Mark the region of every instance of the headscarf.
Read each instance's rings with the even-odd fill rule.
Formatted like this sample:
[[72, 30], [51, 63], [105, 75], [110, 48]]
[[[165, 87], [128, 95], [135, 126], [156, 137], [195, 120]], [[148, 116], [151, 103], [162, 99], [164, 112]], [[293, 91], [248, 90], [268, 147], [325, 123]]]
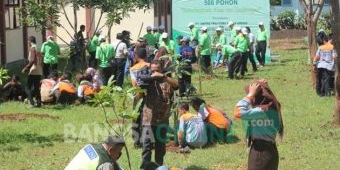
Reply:
[[[279, 120], [280, 124], [279, 134], [281, 138], [283, 137], [284, 129], [283, 121], [281, 111], [281, 105], [279, 101], [277, 99], [274, 94], [269, 87], [269, 86], [266, 82], [260, 81], [256, 82], [259, 83], [260, 87], [260, 89], [254, 98], [252, 102], [254, 106], [260, 107], [261, 109], [265, 111], [273, 109], [278, 111]], [[245, 92], [248, 93], [249, 93], [249, 85], [245, 87]]]

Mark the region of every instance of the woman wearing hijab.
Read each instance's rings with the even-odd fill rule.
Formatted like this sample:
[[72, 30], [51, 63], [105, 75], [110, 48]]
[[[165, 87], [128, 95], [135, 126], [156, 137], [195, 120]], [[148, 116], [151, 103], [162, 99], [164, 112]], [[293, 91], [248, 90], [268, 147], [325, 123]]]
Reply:
[[249, 146], [251, 147], [248, 158], [248, 170], [277, 170], [278, 168], [279, 158], [275, 140], [277, 133], [282, 139], [283, 133], [283, 123], [281, 113], [281, 105], [277, 100], [275, 96], [269, 87], [266, 80], [262, 79], [249, 85], [245, 89], [247, 96], [245, 97], [236, 104], [234, 112], [235, 117], [240, 119], [246, 123], [247, 128], [245, 128]]

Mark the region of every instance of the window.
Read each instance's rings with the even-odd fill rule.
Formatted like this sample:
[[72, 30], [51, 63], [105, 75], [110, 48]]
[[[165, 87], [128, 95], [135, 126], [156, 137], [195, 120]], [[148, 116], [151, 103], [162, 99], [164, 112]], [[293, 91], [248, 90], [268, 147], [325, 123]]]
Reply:
[[282, 5], [292, 5], [292, 0], [282, 0]]
[[20, 7], [20, 0], [5, 0], [5, 25], [7, 29], [13, 29], [17, 28], [21, 25], [20, 22], [20, 18], [19, 11], [18, 11]]

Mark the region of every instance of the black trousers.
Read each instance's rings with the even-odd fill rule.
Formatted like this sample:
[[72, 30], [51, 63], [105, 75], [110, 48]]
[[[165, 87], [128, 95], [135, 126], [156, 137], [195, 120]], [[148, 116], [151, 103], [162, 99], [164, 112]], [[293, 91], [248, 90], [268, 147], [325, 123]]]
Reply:
[[[134, 144], [134, 145], [138, 146], [143, 142], [141, 141], [142, 135], [142, 118], [144, 103], [144, 101], [142, 101], [142, 103], [139, 108], [138, 110], [139, 114], [136, 120], [133, 120], [132, 129], [132, 137]], [[134, 106], [133, 108], [135, 109], [137, 102], [138, 101], [134, 100]]]
[[100, 67], [99, 69], [99, 73], [100, 75], [103, 79], [103, 85], [105, 85], [105, 87], [108, 83], [108, 81], [111, 76], [113, 72], [113, 71], [112, 67], [104, 67], [106, 68]]
[[239, 66], [241, 62], [241, 54], [240, 52], [236, 52], [231, 55], [231, 59], [229, 60], [228, 71], [228, 75], [230, 79], [233, 79], [234, 77], [235, 70], [238, 66], [239, 68]]
[[260, 65], [264, 65], [265, 63], [265, 57], [267, 45], [267, 42], [265, 41], [259, 41], [257, 44], [256, 48], [256, 52], [255, 52], [257, 59], [260, 64]]
[[[191, 86], [191, 75], [190, 75], [182, 74], [182, 77], [178, 79], [179, 87], [179, 94], [182, 95], [180, 96], [185, 95], [186, 92], [188, 87], [189, 87], [190, 84]], [[186, 68], [185, 71], [187, 71], [191, 74], [192, 72], [192, 67], [188, 68]]]
[[27, 80], [27, 84], [26, 93], [29, 101], [31, 105], [34, 105], [35, 103], [33, 99], [34, 98], [35, 98], [37, 102], [37, 106], [41, 106], [41, 102], [40, 87], [41, 75], [29, 75]]
[[203, 72], [207, 74], [210, 73], [209, 67], [211, 66], [211, 56], [209, 55], [202, 55], [201, 58], [200, 62], [199, 65], [200, 63], [202, 70], [205, 71]]
[[47, 78], [50, 74], [52, 72], [56, 72], [58, 68], [58, 64], [43, 63], [43, 74], [44, 78]]
[[96, 69], [97, 65], [97, 60], [95, 59], [96, 51], [92, 51], [94, 52], [89, 52], [90, 55], [88, 63], [88, 66]]
[[168, 124], [164, 123], [156, 126], [143, 126], [143, 134], [142, 138], [143, 142], [142, 161], [142, 163], [140, 167], [140, 169], [144, 169], [146, 170], [145, 167], [147, 164], [151, 162], [152, 150], [154, 147], [155, 153], [155, 162], [159, 165], [163, 165], [164, 161], [164, 157], [166, 153], [166, 144], [167, 138], [166, 140], [166, 135], [168, 128]]
[[239, 75], [244, 76], [247, 69], [247, 64], [248, 56], [249, 52], [243, 52], [240, 57], [239, 62], [235, 67], [235, 73], [236, 75], [239, 71], [240, 73], [241, 74]]
[[124, 71], [126, 62], [126, 58], [116, 58], [114, 59], [113, 72], [115, 83], [115, 85], [118, 86], [122, 87], [124, 82]]
[[331, 95], [332, 87], [334, 87], [335, 86], [331, 84], [335, 82], [331, 79], [334, 77], [334, 71], [331, 71], [324, 68], [318, 68], [317, 71], [317, 72], [316, 91], [319, 96], [327, 96]]
[[279, 159], [278, 151], [276, 145], [276, 144], [270, 142], [259, 140], [254, 140], [256, 141], [252, 141], [252, 143], [248, 158], [248, 170], [276, 170], [278, 169]]

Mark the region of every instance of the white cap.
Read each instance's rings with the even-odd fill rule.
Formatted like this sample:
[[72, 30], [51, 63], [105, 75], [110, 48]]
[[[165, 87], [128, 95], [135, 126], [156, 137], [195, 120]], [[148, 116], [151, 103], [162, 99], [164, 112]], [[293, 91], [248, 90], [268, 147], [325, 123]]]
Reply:
[[323, 32], [325, 31], [322, 29], [321, 28], [318, 32], [318, 33]]
[[194, 23], [192, 22], [191, 22], [187, 25], [189, 26], [187, 27], [194, 26]]
[[162, 32], [161, 38], [168, 38], [168, 35], [165, 31], [163, 34]]
[[265, 24], [262, 22], [258, 22], [260, 23], [258, 24], [263, 26]]
[[222, 31], [222, 28], [221, 27], [217, 27], [216, 30], [217, 31]]
[[202, 29], [200, 30], [207, 31], [208, 28], [205, 26], [204, 26], [200, 28]]
[[229, 21], [227, 25], [230, 26], [234, 24], [234, 22], [230, 21]]
[[50, 35], [46, 38], [48, 39], [52, 39], [55, 38], [51, 35]]
[[217, 43], [216, 46], [216, 48], [221, 47], [223, 45], [221, 43]]
[[242, 34], [248, 34], [248, 32], [247, 28], [243, 27], [241, 30]]
[[241, 27], [236, 27], [235, 30], [239, 30], [237, 31], [241, 30]]

